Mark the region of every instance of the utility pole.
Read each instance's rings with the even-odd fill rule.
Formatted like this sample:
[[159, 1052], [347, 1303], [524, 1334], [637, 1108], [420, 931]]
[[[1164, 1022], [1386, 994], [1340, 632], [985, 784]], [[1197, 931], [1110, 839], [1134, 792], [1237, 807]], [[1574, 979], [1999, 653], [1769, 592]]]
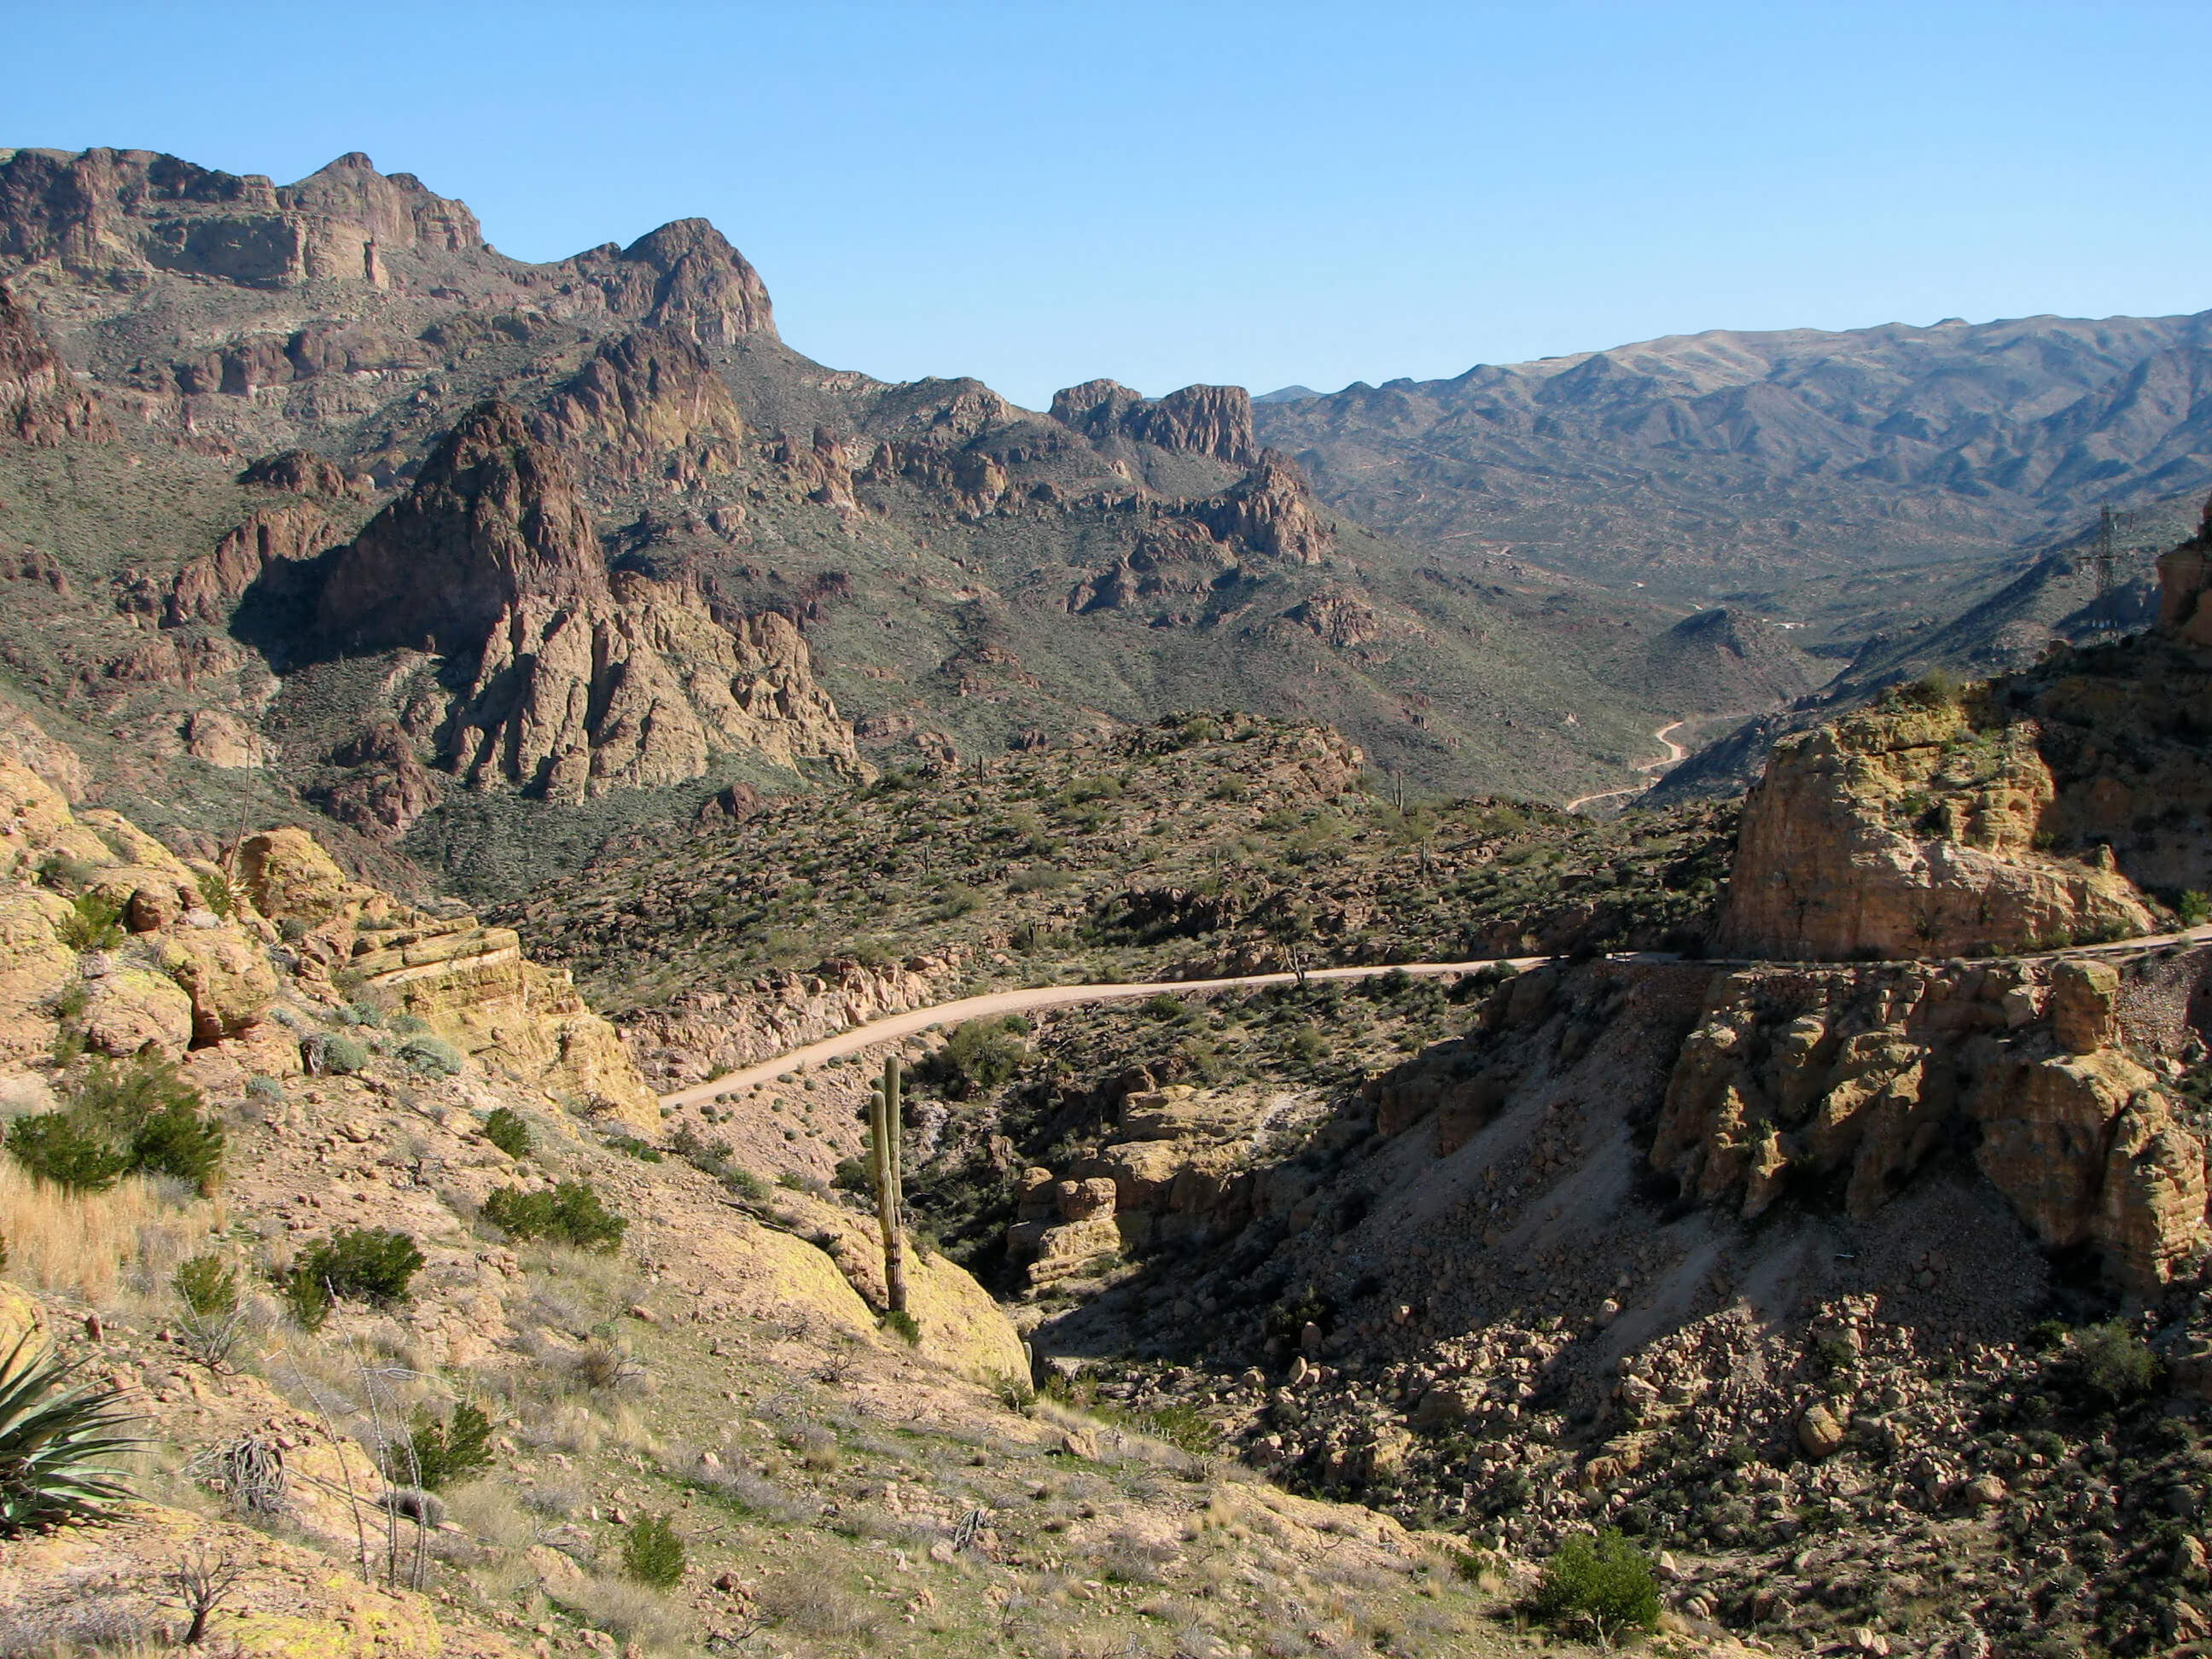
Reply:
[[2093, 556], [2095, 596], [2094, 601], [2094, 628], [2100, 632], [2117, 631], [2118, 623], [2112, 613], [2111, 598], [2117, 584], [2118, 556], [2115, 546], [2116, 516], [2108, 503], [2101, 508], [2096, 550]]

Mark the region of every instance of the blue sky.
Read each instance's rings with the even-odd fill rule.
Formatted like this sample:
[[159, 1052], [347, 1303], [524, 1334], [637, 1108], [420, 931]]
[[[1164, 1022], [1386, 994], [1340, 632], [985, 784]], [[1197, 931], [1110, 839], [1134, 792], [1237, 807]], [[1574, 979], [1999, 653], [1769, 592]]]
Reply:
[[1482, 4], [726, 4], [34, 5], [0, 7], [10, 53], [0, 145], [145, 147], [288, 181], [352, 149], [470, 203], [504, 252], [545, 260], [691, 214], [712, 217], [763, 270], [789, 343], [823, 362], [892, 379], [969, 373], [1033, 406], [1060, 386], [1108, 374], [1156, 395], [1195, 380], [1331, 388], [1699, 330], [2192, 311], [2212, 307], [2212, 232], [2201, 81], [2212, 11], [2200, 3]]

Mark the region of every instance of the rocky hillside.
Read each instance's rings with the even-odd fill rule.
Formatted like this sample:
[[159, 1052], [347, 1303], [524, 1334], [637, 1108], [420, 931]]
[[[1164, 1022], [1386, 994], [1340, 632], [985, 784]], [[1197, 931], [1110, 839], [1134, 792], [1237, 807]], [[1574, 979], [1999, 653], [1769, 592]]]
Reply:
[[[58, 1352], [146, 1442], [124, 1473], [137, 1498], [100, 1518], [30, 1528], [0, 1551], [0, 1646], [11, 1652], [165, 1650], [185, 1637], [194, 1583], [210, 1587], [204, 1650], [275, 1655], [669, 1655], [751, 1646], [823, 1656], [895, 1642], [939, 1651], [1237, 1653], [1295, 1629], [1334, 1645], [1500, 1651], [1484, 1591], [1452, 1572], [1457, 1546], [1363, 1510], [1294, 1497], [1158, 1437], [1165, 1422], [1034, 1401], [1016, 1332], [965, 1272], [928, 1249], [908, 1258], [912, 1340], [884, 1325], [880, 1248], [860, 1205], [803, 1175], [808, 1148], [753, 1168], [664, 1119], [605, 1024], [506, 932], [352, 881], [298, 828], [251, 834], [228, 864], [182, 861], [114, 812], [71, 806], [52, 783], [0, 760], [0, 906], [9, 911], [0, 978], [0, 1176], [9, 1283], [0, 1283], [0, 1352]], [[848, 1086], [817, 1126], [822, 1146], [848, 1157], [858, 1143]], [[66, 756], [24, 755], [61, 775]]]
[[1126, 1409], [1201, 1411], [1276, 1480], [1449, 1528], [1512, 1559], [1595, 1527], [1620, 1527], [1657, 1556], [1667, 1603], [1704, 1639], [1757, 1641], [1781, 1652], [2041, 1653], [2053, 1634], [2123, 1655], [2164, 1652], [2202, 1638], [2208, 1368], [2202, 999], [2208, 956], [2197, 950], [2127, 962], [1759, 969], [1612, 961], [1442, 986], [1299, 988], [1109, 1015], [1049, 1014], [1027, 1033], [1011, 1082], [982, 1089], [957, 1070], [929, 1119], [939, 1153], [917, 1183], [1019, 1304], [1041, 1353], [1073, 1393]]
[[1331, 506], [1391, 534], [1462, 546], [1500, 548], [1537, 564], [1619, 585], [1636, 581], [1705, 599], [1825, 573], [2002, 552], [2063, 532], [2106, 503], [2125, 507], [2203, 487], [2212, 477], [2212, 435], [2203, 412], [2208, 316], [2089, 320], [2049, 318], [1847, 331], [1717, 331], [1507, 366], [1479, 366], [1449, 381], [1398, 381], [1262, 404], [1257, 417], [1261, 438], [1297, 456]]

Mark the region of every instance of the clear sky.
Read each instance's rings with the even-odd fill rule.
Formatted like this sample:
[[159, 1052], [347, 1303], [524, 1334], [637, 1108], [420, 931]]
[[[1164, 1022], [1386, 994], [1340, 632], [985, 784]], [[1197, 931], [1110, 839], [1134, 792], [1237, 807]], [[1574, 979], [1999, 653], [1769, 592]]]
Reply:
[[2036, 314], [2157, 314], [2212, 307], [2211, 132], [2203, 91], [2212, 5], [1984, 0], [1908, 3], [638, 3], [125, 4], [3, 0], [0, 145], [145, 147], [286, 182], [352, 149], [470, 203], [502, 251], [546, 260], [690, 215], [710, 216], [762, 269], [789, 343], [825, 362], [892, 379], [971, 374], [1033, 406], [1060, 386], [1107, 374], [1155, 395], [1194, 380], [1332, 388], [1711, 328], [1832, 327]]

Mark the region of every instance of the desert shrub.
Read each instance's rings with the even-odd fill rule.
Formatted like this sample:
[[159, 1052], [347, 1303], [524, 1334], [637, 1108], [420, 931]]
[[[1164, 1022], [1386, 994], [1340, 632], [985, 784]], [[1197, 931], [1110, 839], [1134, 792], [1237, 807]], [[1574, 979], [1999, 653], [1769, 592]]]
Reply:
[[2181, 921], [2185, 927], [2197, 927], [2212, 920], [2212, 898], [2201, 891], [2191, 890], [2182, 892], [2176, 906]]
[[835, 1189], [861, 1194], [869, 1194], [872, 1189], [872, 1177], [868, 1163], [860, 1158], [848, 1158], [838, 1160], [830, 1184]]
[[276, 1078], [265, 1075], [255, 1075], [248, 1079], [245, 1085], [245, 1094], [253, 1099], [271, 1103], [282, 1103], [287, 1099], [283, 1085]]
[[2157, 1357], [2142, 1338], [2124, 1323], [2114, 1322], [2074, 1330], [2065, 1339], [2045, 1369], [2050, 1385], [2079, 1407], [2094, 1412], [2124, 1406], [2153, 1392], [2160, 1382], [2162, 1369]]
[[85, 892], [72, 899], [70, 913], [61, 919], [57, 930], [64, 944], [78, 951], [112, 950], [123, 941], [124, 931], [121, 922], [123, 905], [94, 892]]
[[882, 1328], [898, 1335], [911, 1346], [918, 1346], [921, 1334], [918, 1322], [910, 1313], [903, 1310], [891, 1310], [884, 1315], [881, 1321]]
[[426, 1261], [412, 1238], [404, 1232], [382, 1229], [345, 1229], [306, 1250], [292, 1271], [294, 1279], [305, 1277], [321, 1285], [331, 1297], [358, 1299], [383, 1306], [405, 1300], [410, 1279]]
[[512, 1109], [503, 1106], [495, 1109], [489, 1115], [483, 1127], [483, 1138], [512, 1158], [520, 1159], [528, 1153], [532, 1145], [532, 1135], [527, 1123]]
[[237, 1304], [237, 1276], [234, 1269], [217, 1255], [202, 1255], [187, 1260], [179, 1267], [170, 1284], [189, 1311], [199, 1316], [216, 1316], [229, 1313]]
[[342, 1033], [318, 1032], [307, 1038], [301, 1049], [307, 1071], [313, 1075], [349, 1075], [359, 1072], [368, 1063], [368, 1050], [363, 1043]]
[[123, 1462], [141, 1443], [122, 1432], [130, 1418], [118, 1409], [125, 1390], [113, 1385], [66, 1389], [73, 1370], [34, 1333], [26, 1333], [0, 1364], [0, 1536], [11, 1536], [75, 1518], [94, 1516], [131, 1496], [122, 1482]]
[[438, 1491], [450, 1484], [477, 1475], [493, 1466], [489, 1443], [491, 1424], [486, 1413], [474, 1403], [465, 1401], [457, 1404], [448, 1418], [441, 1419], [425, 1410], [416, 1417], [404, 1455], [399, 1448], [392, 1448], [386, 1473], [388, 1479], [408, 1481], [428, 1491]]
[[288, 1312], [301, 1328], [311, 1333], [319, 1331], [328, 1317], [332, 1299], [327, 1285], [313, 1275], [296, 1270], [283, 1278], [279, 1288]]
[[561, 1182], [550, 1191], [526, 1192], [512, 1188], [495, 1188], [484, 1200], [483, 1215], [514, 1240], [544, 1238], [581, 1249], [605, 1252], [616, 1249], [627, 1230], [627, 1220], [608, 1211], [589, 1182]]
[[66, 1103], [61, 1110], [19, 1118], [8, 1128], [6, 1148], [26, 1170], [39, 1178], [81, 1192], [104, 1192], [123, 1174], [165, 1174], [190, 1182], [204, 1193], [211, 1190], [220, 1174], [225, 1136], [220, 1122], [202, 1114], [202, 1097], [167, 1060], [149, 1053], [125, 1063], [94, 1055], [64, 1089]]
[[453, 1076], [459, 1074], [463, 1068], [463, 1057], [454, 1046], [434, 1036], [418, 1036], [410, 1038], [401, 1046], [398, 1054], [403, 1063], [419, 1073], [433, 1076]]
[[1547, 1563], [1529, 1601], [1530, 1611], [1540, 1619], [1556, 1625], [1587, 1623], [1601, 1640], [1611, 1644], [1629, 1632], [1656, 1630], [1661, 1607], [1650, 1559], [1616, 1530], [1608, 1529], [1594, 1537], [1577, 1535], [1566, 1539]]
[[793, 1570], [763, 1582], [757, 1596], [763, 1612], [778, 1623], [807, 1635], [848, 1642], [860, 1642], [880, 1632], [884, 1615], [878, 1606], [819, 1571]]
[[195, 883], [204, 906], [219, 917], [228, 918], [233, 915], [238, 902], [239, 890], [228, 872], [219, 868], [210, 868], [196, 872]]
[[683, 1578], [686, 1565], [686, 1548], [665, 1515], [640, 1515], [629, 1526], [623, 1539], [623, 1562], [625, 1575], [639, 1582], [662, 1589], [672, 1587]]
[[26, 1170], [37, 1178], [76, 1192], [97, 1194], [111, 1188], [127, 1169], [127, 1154], [99, 1135], [71, 1121], [67, 1115], [57, 1112], [19, 1117], [8, 1127], [5, 1143], [8, 1151]]
[[1012, 1080], [1029, 1058], [1029, 1049], [1015, 1033], [1026, 1030], [1026, 1024], [988, 1020], [963, 1022], [954, 1030], [944, 1044], [916, 1066], [915, 1076], [953, 1099], [966, 1099]]

